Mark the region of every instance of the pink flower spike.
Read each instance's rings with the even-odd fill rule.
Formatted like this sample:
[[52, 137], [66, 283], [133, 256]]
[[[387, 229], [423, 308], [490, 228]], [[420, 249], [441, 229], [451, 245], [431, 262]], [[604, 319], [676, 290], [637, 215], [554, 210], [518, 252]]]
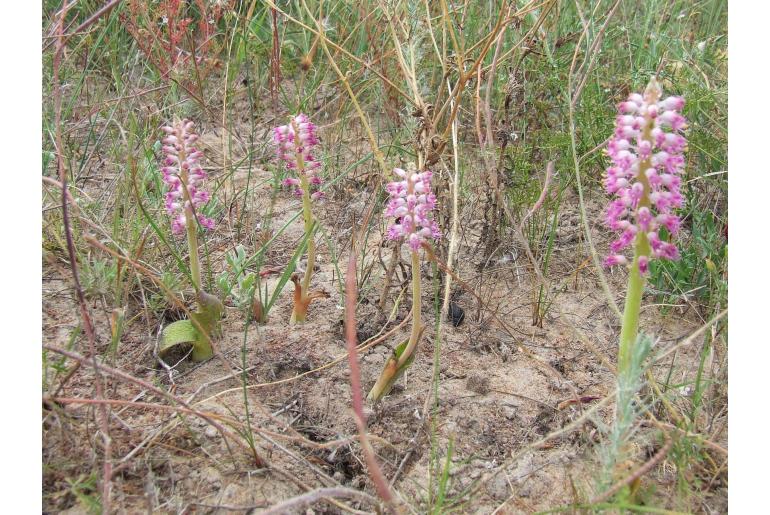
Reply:
[[640, 273], [647, 274], [650, 259], [678, 260], [679, 254], [675, 245], [662, 240], [659, 233], [664, 227], [670, 236], [676, 235], [680, 225], [680, 217], [672, 211], [683, 205], [684, 199], [680, 191], [682, 169], [685, 163], [683, 155], [687, 145], [686, 138], [679, 132], [686, 127], [686, 119], [680, 114], [685, 102], [682, 97], [671, 96], [661, 100], [662, 92], [654, 77], [643, 94], [633, 93], [628, 100], [619, 104], [614, 135], [607, 145], [607, 154], [612, 161], [605, 174], [604, 187], [609, 194], [614, 196], [606, 211], [605, 224], [614, 231], [622, 231], [620, 235], [610, 246], [611, 253], [605, 260], [605, 266], [628, 264], [628, 259], [619, 252], [631, 246], [635, 238], [646, 238], [651, 251], [649, 256], [639, 255], [637, 261]]
[[163, 132], [167, 135], [162, 140], [166, 144], [163, 148], [164, 156], [161, 170], [164, 182], [168, 188], [166, 196], [166, 210], [172, 218], [172, 233], [177, 234], [184, 232], [187, 225], [187, 215], [186, 211], [190, 208], [201, 227], [208, 229], [214, 229], [214, 221], [199, 213], [199, 208], [206, 204], [210, 199], [209, 193], [201, 189], [201, 185], [206, 176], [199, 163], [204, 157], [201, 151], [191, 146], [199, 137], [191, 131], [194, 125], [191, 121], [185, 119], [173, 125], [162, 127]]
[[[283, 185], [295, 187], [294, 195], [302, 196], [301, 181], [305, 178], [316, 192], [323, 182], [319, 174], [321, 163], [312, 152], [319, 143], [316, 127], [305, 114], [299, 114], [289, 119], [289, 124], [273, 128], [273, 140], [276, 147], [276, 155], [278, 160], [284, 162], [287, 169], [295, 172], [296, 176], [285, 180]], [[310, 197], [314, 200], [322, 197], [311, 192]]]
[[418, 251], [424, 241], [432, 240], [438, 240], [441, 236], [439, 228], [435, 221], [430, 218], [430, 214], [435, 208], [436, 198], [431, 189], [432, 172], [426, 170], [421, 173], [416, 170], [413, 164], [406, 170], [395, 168], [394, 172], [400, 179], [389, 183], [384, 187], [389, 194], [390, 199], [384, 211], [384, 216], [396, 218], [396, 222], [389, 227], [387, 233], [388, 239], [397, 240], [404, 238], [414, 252]]

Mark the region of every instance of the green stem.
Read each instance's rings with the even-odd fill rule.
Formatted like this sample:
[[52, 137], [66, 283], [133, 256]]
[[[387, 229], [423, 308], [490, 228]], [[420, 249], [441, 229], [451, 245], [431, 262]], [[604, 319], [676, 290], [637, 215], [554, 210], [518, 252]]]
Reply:
[[197, 293], [201, 288], [201, 281], [200, 264], [198, 251], [197, 230], [194, 214], [191, 208], [185, 208], [185, 214], [187, 222], [186, 227], [190, 259], [190, 267], [193, 285]]
[[411, 257], [412, 265], [412, 329], [409, 342], [399, 359], [397, 367], [401, 367], [411, 356], [418, 342], [421, 332], [422, 327], [421, 320], [421, 285], [420, 270], [419, 251], [412, 251]]
[[645, 280], [639, 269], [639, 257], [649, 255], [649, 245], [646, 234], [641, 232], [637, 234], [634, 260], [631, 267], [626, 298], [621, 331], [618, 361], [618, 371], [619, 375], [630, 370], [633, 347], [637, 338], [641, 303]]

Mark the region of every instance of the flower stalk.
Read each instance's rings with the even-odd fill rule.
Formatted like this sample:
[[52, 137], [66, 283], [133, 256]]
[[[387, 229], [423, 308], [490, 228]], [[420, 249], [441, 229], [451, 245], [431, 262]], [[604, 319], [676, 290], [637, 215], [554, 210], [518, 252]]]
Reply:
[[166, 197], [166, 210], [173, 218], [171, 231], [175, 234], [185, 233], [188, 245], [190, 274], [198, 305], [198, 311], [192, 314], [196, 324], [189, 320], [180, 320], [171, 324], [164, 329], [159, 350], [162, 354], [179, 344], [192, 343], [193, 347], [192, 357], [193, 361], [203, 361], [210, 358], [213, 354], [210, 338], [216, 330], [223, 311], [222, 303], [218, 298], [205, 292], [202, 287], [198, 237], [198, 226], [204, 229], [213, 229], [214, 224], [213, 220], [196, 211], [210, 200], [209, 193], [201, 189], [202, 182], [207, 178], [200, 164], [204, 154], [193, 146], [199, 136], [193, 132], [193, 122], [185, 119], [171, 126], [163, 127], [166, 137], [162, 140], [164, 156], [162, 172], [164, 181], [169, 188]]
[[[200, 261], [198, 247], [197, 229], [196, 224], [190, 223], [186, 225], [186, 232], [188, 245], [190, 269], [193, 286], [197, 293], [201, 290], [201, 282]], [[192, 203], [187, 185], [188, 178], [186, 170], [179, 174], [183, 186], [185, 202], [185, 220], [191, 220], [195, 219]]]
[[[627, 265], [630, 271], [619, 345], [618, 364], [619, 373], [625, 373], [631, 366], [634, 345], [637, 340], [642, 296], [651, 259], [679, 260], [678, 247], [661, 238], [660, 230], [664, 228], [670, 237], [679, 231], [680, 220], [673, 210], [683, 205], [683, 198], [680, 192], [681, 174], [687, 142], [681, 131], [686, 128], [686, 119], [680, 114], [685, 101], [680, 97], [669, 97], [662, 100], [662, 90], [653, 76], [643, 95], [635, 93], [619, 105], [615, 132], [608, 145], [607, 152], [614, 163], [607, 170], [604, 182], [607, 192], [616, 196], [607, 209], [606, 222], [611, 229], [622, 233], [610, 246], [611, 253], [605, 260], [606, 266]], [[633, 245], [633, 257], [631, 263], [620, 251]]]
[[425, 329], [421, 321], [421, 295], [420, 248], [427, 240], [440, 238], [440, 232], [437, 224], [429, 216], [431, 211], [435, 209], [436, 198], [431, 189], [432, 172], [428, 171], [418, 172], [412, 164], [407, 171], [396, 168], [394, 171], [402, 180], [389, 183], [386, 188], [391, 198], [385, 212], [386, 216], [396, 218], [396, 222], [389, 227], [387, 237], [392, 240], [406, 240], [411, 250], [412, 282], [412, 327], [409, 339], [396, 346], [391, 357], [387, 361], [380, 376], [367, 397], [368, 401], [377, 401], [389, 393], [396, 381], [414, 361], [414, 352]]
[[399, 360], [398, 365], [402, 366], [414, 350], [422, 333], [421, 314], [421, 285], [420, 262], [418, 251], [411, 251], [412, 277], [412, 328], [409, 341], [404, 353]]
[[[307, 254], [306, 267], [301, 284], [301, 292], [299, 303], [295, 302], [292, 314], [291, 323], [300, 322], [305, 322], [309, 303], [309, 289], [315, 265], [315, 256], [316, 250], [313, 232], [314, 226], [308, 180], [303, 175], [301, 178], [303, 213], [305, 234], [308, 235]], [[298, 155], [298, 171], [302, 158]]]
[[315, 264], [316, 250], [313, 232], [316, 227], [312, 209], [312, 201], [319, 201], [323, 196], [323, 192], [317, 189], [323, 182], [318, 174], [321, 164], [312, 153], [313, 148], [319, 143], [316, 127], [304, 113], [291, 118], [289, 124], [274, 128], [274, 139], [278, 158], [286, 163], [286, 168], [295, 172], [296, 177], [289, 177], [283, 181], [284, 186], [293, 188], [295, 196], [301, 196], [305, 234], [308, 242], [306, 267], [301, 283], [295, 281], [294, 305], [290, 321], [292, 324], [306, 321], [308, 306], [312, 300], [321, 296], [316, 292], [309, 292]]

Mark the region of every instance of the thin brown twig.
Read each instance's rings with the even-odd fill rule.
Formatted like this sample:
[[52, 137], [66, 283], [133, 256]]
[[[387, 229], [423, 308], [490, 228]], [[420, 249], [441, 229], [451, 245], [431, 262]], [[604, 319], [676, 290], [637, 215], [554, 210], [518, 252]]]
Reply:
[[[44, 344], [43, 348], [84, 364], [89, 364], [94, 368], [96, 373], [100, 371], [119, 379], [138, 385], [163, 397], [193, 412], [197, 415], [216, 428], [223, 437], [226, 445], [231, 456], [234, 456], [227, 437], [233, 438], [240, 443], [245, 446], [246, 444], [234, 438], [234, 436], [217, 422], [204, 413], [198, 412], [184, 400], [143, 380], [119, 370], [99, 363], [95, 360], [91, 363], [84, 357], [77, 353], [60, 348], [52, 345]], [[257, 463], [263, 467], [264, 463]]]
[[[84, 33], [85, 29], [97, 21], [102, 17], [110, 12], [113, 8], [119, 4], [122, 0], [111, 0], [103, 6], [90, 17], [73, 30], [63, 35], [64, 42], [66, 43], [70, 37]], [[53, 41], [47, 44], [43, 49], [45, 52], [53, 43]], [[63, 6], [60, 12], [65, 11]]]
[[[414, 104], [414, 100], [400, 88], [386, 77], [383, 73], [379, 71], [373, 66], [334, 42], [324, 37], [327, 43], [337, 51], [356, 62], [379, 77], [383, 82], [391, 87], [403, 97], [409, 103]], [[298, 20], [279, 8], [272, 0], [264, 0], [266, 4], [280, 13], [288, 20], [307, 30], [318, 37], [321, 37], [322, 28], [315, 29]]]
[[363, 492], [349, 488], [339, 487], [330, 487], [313, 490], [305, 494], [284, 501], [262, 512], [262, 515], [279, 515], [292, 512], [296, 510], [310, 505], [326, 498], [333, 498], [337, 497], [358, 499], [366, 501], [377, 506], [377, 499]]

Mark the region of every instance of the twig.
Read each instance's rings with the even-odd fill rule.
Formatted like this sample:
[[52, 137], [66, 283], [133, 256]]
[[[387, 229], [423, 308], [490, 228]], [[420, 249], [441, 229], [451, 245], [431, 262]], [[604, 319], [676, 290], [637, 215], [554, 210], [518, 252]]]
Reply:
[[377, 499], [363, 492], [343, 487], [330, 487], [317, 489], [280, 503], [262, 512], [262, 515], [280, 515], [292, 512], [298, 509], [312, 504], [325, 498], [332, 498], [337, 497], [359, 499], [377, 505]]
[[[165, 398], [170, 400], [195, 413], [217, 429], [223, 437], [229, 452], [233, 457], [227, 436], [233, 437], [233, 435], [210, 417], [208, 415], [198, 412], [184, 400], [149, 383], [143, 380], [126, 373], [103, 364], [100, 364], [94, 359], [92, 364], [97, 374], [101, 371], [119, 379], [136, 384]], [[84, 364], [87, 364], [87, 359], [77, 353], [46, 344], [43, 348], [59, 354]], [[264, 463], [258, 463], [258, 466], [264, 466]]]
[[[119, 4], [122, 0], [111, 0], [97, 11], [90, 17], [73, 30], [68, 32], [63, 36], [65, 44], [69, 39], [71, 37], [83, 33], [83, 31], [103, 16], [109, 13], [113, 8]], [[47, 50], [53, 42], [46, 45], [43, 49], [43, 52]], [[63, 6], [60, 12], [65, 12], [64, 6]]]
[[[493, 56], [490, 73], [487, 78], [487, 85], [485, 93], [484, 106], [486, 133], [486, 145], [491, 147], [494, 143], [494, 137], [492, 129], [492, 114], [490, 106], [491, 93], [494, 88], [494, 81], [497, 68], [500, 51], [504, 43], [505, 27], [499, 34]], [[514, 3], [508, 9], [509, 16]], [[481, 66], [479, 69], [479, 75], [481, 75]]]
[[[453, 264], [457, 250], [458, 242], [459, 220], [459, 194], [460, 184], [459, 171], [460, 165], [458, 147], [458, 121], [456, 118], [452, 123], [451, 137], [452, 141], [453, 165], [453, 177], [450, 183], [450, 188], [452, 196], [452, 222], [450, 232], [449, 244], [446, 264], [449, 269], [453, 268]], [[441, 314], [442, 323], [445, 321], [450, 299], [452, 275], [447, 274], [445, 281], [444, 295]], [[447, 88], [451, 93], [451, 86], [447, 78]]]

